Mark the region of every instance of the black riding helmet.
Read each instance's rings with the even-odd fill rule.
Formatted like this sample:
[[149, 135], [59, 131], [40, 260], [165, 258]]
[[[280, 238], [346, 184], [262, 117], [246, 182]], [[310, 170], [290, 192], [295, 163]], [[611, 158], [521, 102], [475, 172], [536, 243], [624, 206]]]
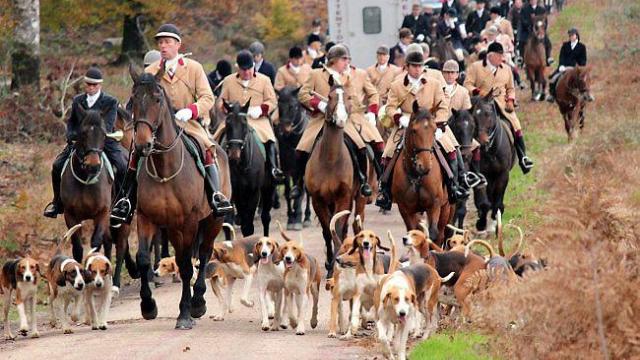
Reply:
[[576, 34], [575, 35], [577, 36], [578, 40], [580, 40], [580, 36], [577, 28], [573, 27], [568, 30], [568, 35]]

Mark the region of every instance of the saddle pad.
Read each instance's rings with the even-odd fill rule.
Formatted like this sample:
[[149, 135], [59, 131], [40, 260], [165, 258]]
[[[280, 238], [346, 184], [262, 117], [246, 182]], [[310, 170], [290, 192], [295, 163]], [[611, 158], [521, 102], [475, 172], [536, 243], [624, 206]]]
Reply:
[[205, 176], [205, 168], [203, 162], [204, 162], [202, 157], [205, 156], [201, 152], [201, 148], [195, 141], [185, 134], [183, 133], [181, 137], [184, 144], [187, 150], [195, 161], [197, 169], [204, 178]]
[[[101, 161], [102, 161], [104, 165], [102, 165], [106, 168], [109, 180], [112, 182], [114, 181], [114, 171], [111, 163], [108, 158], [104, 152], [102, 152], [101, 155]], [[74, 154], [74, 152], [72, 152], [70, 156], [65, 160], [61, 173], [61, 175], [64, 174], [70, 162], [71, 158]], [[97, 183], [97, 179], [96, 177], [96, 181]], [[96, 182], [91, 182], [94, 183]]]
[[511, 145], [514, 145], [514, 137], [513, 133], [511, 129], [510, 122], [509, 124], [508, 120], [501, 118], [500, 124], [505, 132], [506, 132], [509, 139]]

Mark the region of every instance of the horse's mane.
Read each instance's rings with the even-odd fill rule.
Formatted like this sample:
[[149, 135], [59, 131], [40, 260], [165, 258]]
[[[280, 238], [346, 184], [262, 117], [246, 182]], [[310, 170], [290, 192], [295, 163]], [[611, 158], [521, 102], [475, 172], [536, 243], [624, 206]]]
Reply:
[[101, 111], [92, 109], [88, 109], [90, 110], [86, 110], [85, 116], [82, 120], [82, 125], [85, 126], [95, 126], [99, 127], [104, 128], [105, 126], [102, 116]]

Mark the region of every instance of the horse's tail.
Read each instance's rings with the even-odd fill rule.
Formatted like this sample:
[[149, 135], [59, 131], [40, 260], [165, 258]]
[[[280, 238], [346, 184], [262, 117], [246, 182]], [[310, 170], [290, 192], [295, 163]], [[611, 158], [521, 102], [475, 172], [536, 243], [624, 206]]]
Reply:
[[288, 236], [285, 231], [282, 225], [279, 221], [280, 220], [276, 220], [276, 223], [278, 227], [280, 233], [283, 238], [288, 242], [293, 241], [293, 239]]
[[464, 254], [466, 258], [467, 257], [469, 253], [471, 246], [477, 243], [485, 247], [489, 252], [489, 254], [491, 258], [495, 256], [495, 252], [491, 245], [487, 242], [483, 240], [477, 239], [475, 239], [471, 241], [465, 246], [465, 250]]
[[330, 231], [334, 245], [335, 251], [337, 252], [340, 247], [342, 242], [336, 231], [335, 226], [338, 219], [342, 217], [351, 213], [349, 210], [344, 210], [342, 211], [337, 213], [331, 218], [329, 226]]
[[76, 232], [82, 227], [82, 223], [79, 223], [68, 229], [66, 233], [63, 236], [63, 238], [58, 240], [57, 243], [55, 255], [61, 254], [63, 246], [65, 245], [75, 232]]

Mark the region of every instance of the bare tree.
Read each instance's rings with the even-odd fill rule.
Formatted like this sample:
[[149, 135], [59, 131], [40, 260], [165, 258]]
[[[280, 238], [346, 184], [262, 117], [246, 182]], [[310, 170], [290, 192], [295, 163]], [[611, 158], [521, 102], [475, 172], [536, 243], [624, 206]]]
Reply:
[[13, 11], [16, 22], [16, 26], [14, 32], [14, 49], [12, 53], [12, 71], [13, 75], [12, 80], [11, 89], [17, 89], [26, 85], [31, 85], [39, 90], [40, 66], [40, 51], [39, 47], [40, 37], [40, 5], [39, 0], [13, 0]]

